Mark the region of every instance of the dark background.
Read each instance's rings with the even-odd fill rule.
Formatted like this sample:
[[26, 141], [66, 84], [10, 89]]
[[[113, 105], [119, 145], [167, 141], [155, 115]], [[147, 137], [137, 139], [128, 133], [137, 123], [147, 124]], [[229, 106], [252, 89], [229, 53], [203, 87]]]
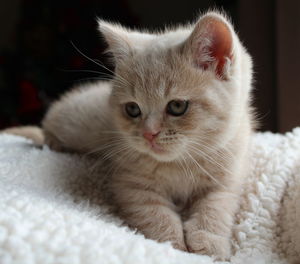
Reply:
[[171, 1], [109, 0], [82, 0], [62, 1], [40, 0], [12, 0], [8, 1], [0, 1], [0, 128], [23, 124], [38, 124], [52, 101], [73, 85], [88, 80], [94, 80], [102, 76], [101, 73], [92, 73], [87, 71], [107, 72], [81, 55], [71, 43], [88, 56], [101, 61], [107, 65], [107, 58], [102, 55], [105, 46], [97, 30], [96, 17], [117, 21], [129, 27], [154, 29], [170, 24], [182, 23], [194, 20], [199, 12], [214, 8], [222, 9], [229, 14], [240, 37], [254, 59], [255, 80], [254, 100], [261, 126], [260, 130], [285, 131], [300, 124], [300, 78], [298, 72], [300, 60], [298, 48], [300, 44], [300, 27], [299, 23], [300, 11], [300, 1], [240, 0], [214, 0]]

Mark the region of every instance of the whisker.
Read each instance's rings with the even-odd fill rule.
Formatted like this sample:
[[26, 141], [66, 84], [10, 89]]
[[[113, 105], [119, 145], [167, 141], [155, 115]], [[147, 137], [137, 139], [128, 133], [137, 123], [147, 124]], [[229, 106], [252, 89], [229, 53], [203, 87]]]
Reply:
[[104, 73], [99, 71], [91, 70], [84, 70], [86, 69], [80, 70], [73, 70], [59, 69], [60, 71], [67, 72], [73, 72], [78, 73], [76, 72], [91, 73], [99, 74], [101, 75], [106, 73]]
[[[109, 148], [116, 146], [120, 145], [119, 144], [124, 142], [124, 139], [122, 138], [119, 138], [111, 140], [110, 141], [104, 144], [102, 144], [99, 146], [86, 153], [85, 152], [85, 156], [91, 155], [106, 149]], [[87, 144], [86, 147], [88, 146]], [[95, 145], [97, 145], [96, 143]]]
[[[234, 154], [227, 148], [222, 147], [218, 148], [215, 148], [211, 146], [207, 145], [206, 141], [205, 143], [205, 138], [199, 137], [200, 136], [195, 136], [193, 137], [197, 139], [197, 141], [192, 141], [193, 144], [198, 145], [198, 146], [206, 149], [210, 152], [214, 152], [214, 155], [216, 155], [222, 158], [224, 158], [220, 153], [221, 151], [221, 153], [225, 151], [230, 157], [230, 158], [234, 158]], [[197, 142], [198, 141], [200, 142]]]
[[105, 160], [109, 159], [122, 151], [128, 149], [129, 147], [126, 143], [124, 147], [124, 144], [121, 148], [113, 149], [112, 149], [102, 156], [102, 159]]
[[112, 149], [108, 151], [107, 152], [105, 155], [101, 155], [101, 156], [91, 169], [93, 170], [97, 168], [99, 165], [100, 164], [116, 155], [117, 154], [123, 151], [128, 149], [128, 147], [126, 146], [121, 147], [123, 148]]
[[183, 156], [185, 155], [181, 155], [181, 157], [183, 161], [183, 168], [185, 169], [186, 173], [186, 175], [191, 177], [192, 180], [194, 185], [196, 184], [196, 181], [195, 176], [188, 165], [185, 157]]
[[[99, 137], [92, 141], [88, 142], [88, 144], [84, 144], [85, 148], [92, 149], [83, 155], [86, 155], [84, 156], [93, 155], [97, 155], [97, 152], [101, 152], [102, 150], [107, 149], [110, 147], [114, 147], [114, 146], [119, 144], [120, 143], [126, 143], [126, 139], [137, 140], [141, 138], [139, 136], [125, 135], [118, 131], [114, 130], [103, 130], [99, 132]], [[104, 144], [103, 138], [100, 138], [101, 134], [108, 137], [105, 143]]]
[[72, 41], [70, 41], [72, 46], [74, 47], [76, 51], [82, 55], [84, 57], [90, 61], [103, 68], [110, 72], [115, 76], [117, 76], [117, 78], [119, 78], [123, 80], [127, 85], [130, 85], [130, 83], [125, 79], [119, 75], [115, 75], [117, 74], [111, 70], [102, 64], [103, 63], [98, 62], [86, 55], [81, 51], [76, 46]]
[[217, 184], [222, 187], [222, 188], [227, 189], [226, 186], [225, 186], [222, 184], [216, 179], [202, 166], [196, 161], [188, 151], [184, 152], [186, 153], [194, 164], [201, 170], [211, 179]]
[[125, 163], [132, 159], [132, 158], [135, 154], [135, 153], [132, 148], [129, 148], [123, 152], [122, 159], [120, 156], [118, 163], [118, 164], [116, 167], [115, 164], [116, 162], [113, 163], [110, 168], [107, 172], [107, 174], [111, 174], [111, 176], [113, 176], [120, 170]]
[[[103, 77], [88, 77], [86, 78], [78, 79], [74, 82], [79, 82], [94, 81], [111, 81], [111, 79]], [[114, 85], [116, 87], [123, 87], [119, 85], [121, 84], [118, 85], [116, 82]]]
[[[232, 175], [232, 172], [228, 170], [225, 166], [218, 162], [209, 155], [206, 153], [202, 151], [198, 148], [194, 147], [191, 145], [190, 146], [191, 150], [197, 155], [201, 157], [207, 161], [214, 165], [216, 165], [223, 170], [227, 172], [231, 175]], [[223, 160], [223, 157], [222, 158]]]

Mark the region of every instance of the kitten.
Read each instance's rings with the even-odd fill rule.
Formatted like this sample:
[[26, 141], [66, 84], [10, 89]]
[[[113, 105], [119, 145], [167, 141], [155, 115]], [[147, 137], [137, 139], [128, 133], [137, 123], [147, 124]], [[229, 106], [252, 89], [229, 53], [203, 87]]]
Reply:
[[110, 166], [107, 191], [111, 194], [111, 201], [118, 209], [119, 216], [132, 228], [136, 228], [148, 238], [161, 242], [170, 241], [175, 248], [195, 253], [213, 255], [221, 259], [227, 259], [231, 253], [230, 239], [234, 216], [239, 204], [239, 196], [244, 178], [248, 172], [248, 147], [252, 129], [252, 113], [250, 105], [250, 96], [252, 72], [252, 63], [250, 57], [236, 35], [230, 22], [221, 14], [209, 11], [193, 25], [153, 34], [128, 30], [118, 25], [99, 20], [99, 27], [113, 55], [116, 66], [114, 79], [109, 82], [101, 82], [85, 85], [65, 95], [51, 107], [43, 122], [46, 143], [54, 149], [99, 154]]

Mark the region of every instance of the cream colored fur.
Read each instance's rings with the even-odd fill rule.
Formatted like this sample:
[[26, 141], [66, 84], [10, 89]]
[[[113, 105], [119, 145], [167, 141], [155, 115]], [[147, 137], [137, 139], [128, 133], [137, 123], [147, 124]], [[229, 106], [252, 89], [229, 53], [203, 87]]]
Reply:
[[[109, 45], [109, 50], [113, 53], [116, 64], [115, 77], [111, 82], [100, 82], [84, 85], [68, 93], [52, 106], [43, 122], [46, 143], [54, 149], [94, 155], [102, 160], [106, 159], [107, 169], [107, 191], [109, 195], [109, 202], [114, 204], [117, 212], [129, 226], [136, 228], [147, 237], [159, 241], [171, 241], [175, 248], [201, 254], [213, 255], [221, 259], [225, 259], [230, 256], [231, 249], [230, 238], [234, 215], [239, 205], [239, 197], [244, 179], [248, 174], [248, 144], [252, 129], [252, 114], [250, 106], [250, 96], [252, 72], [251, 59], [240, 42], [231, 25], [223, 15], [211, 12], [204, 15], [193, 25], [156, 34], [129, 31], [118, 25], [99, 21], [100, 29]], [[215, 40], [211, 33], [214, 29], [217, 37], [230, 43], [230, 54], [224, 58], [224, 64], [219, 65], [217, 60], [212, 57], [210, 48]], [[189, 108], [183, 116], [176, 117], [167, 115], [165, 109], [168, 102], [175, 99], [189, 100]], [[159, 134], [154, 141], [163, 151], [158, 154], [141, 135], [145, 129], [152, 130], [159, 129]], [[135, 119], [128, 117], [124, 111], [124, 105], [128, 102], [137, 102], [143, 114]]]
[[33, 126], [25, 126], [21, 127], [14, 127], [5, 129], [0, 132], [2, 133], [11, 134], [26, 137], [24, 138], [32, 139], [37, 145], [41, 145], [43, 144], [45, 140], [43, 132], [40, 128]]

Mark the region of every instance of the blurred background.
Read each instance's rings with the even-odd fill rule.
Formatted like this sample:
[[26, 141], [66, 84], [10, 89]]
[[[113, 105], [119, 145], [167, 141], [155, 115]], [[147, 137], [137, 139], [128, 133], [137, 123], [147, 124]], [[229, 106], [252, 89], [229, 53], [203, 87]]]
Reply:
[[132, 0], [74, 0], [70, 1], [38, 0], [12, 0], [8, 1], [0, 0], [0, 129], [9, 126], [24, 124], [39, 124], [50, 103], [66, 90], [76, 84], [101, 77], [101, 73], [94, 73], [89, 71], [101, 71], [104, 75], [108, 73], [82, 55], [77, 49], [91, 58], [96, 59], [107, 65], [107, 58], [101, 54], [106, 47], [97, 31], [96, 17], [117, 21], [127, 26], [138, 28], [156, 29], [166, 25], [193, 21], [199, 12], [212, 8], [222, 9], [229, 14], [241, 39], [254, 59], [255, 80], [254, 85], [254, 103], [260, 123], [260, 131], [270, 130], [274, 132], [284, 132], [300, 124], [300, 71], [300, 10], [300, 1], [296, 0], [281, 1], [259, 0], [218, 0], [162, 1], [154, 0], [150, 1]]

